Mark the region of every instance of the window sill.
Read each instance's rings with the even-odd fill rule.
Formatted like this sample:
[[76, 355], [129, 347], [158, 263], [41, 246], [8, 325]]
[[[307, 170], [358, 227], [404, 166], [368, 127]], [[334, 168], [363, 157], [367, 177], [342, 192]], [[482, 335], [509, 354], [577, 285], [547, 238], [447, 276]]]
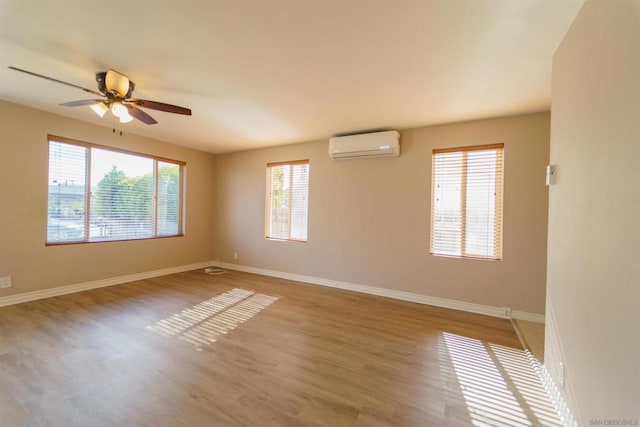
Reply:
[[155, 240], [173, 238], [180, 237], [184, 237], [184, 234], [177, 234], [179, 235], [164, 236], [148, 237], [129, 239], [107, 240], [82, 240], [76, 241], [54, 242], [46, 242], [44, 246], [64, 246], [68, 245], [89, 244], [103, 243], [118, 242], [131, 242], [140, 241]]
[[286, 242], [305, 243], [307, 243], [307, 240], [293, 239], [288, 239], [276, 238], [265, 236], [265, 239], [269, 241]]
[[433, 252], [429, 254], [435, 257], [445, 258], [460, 259], [466, 259], [484, 261], [502, 261], [502, 258], [485, 257], [481, 256], [461, 255], [441, 254]]

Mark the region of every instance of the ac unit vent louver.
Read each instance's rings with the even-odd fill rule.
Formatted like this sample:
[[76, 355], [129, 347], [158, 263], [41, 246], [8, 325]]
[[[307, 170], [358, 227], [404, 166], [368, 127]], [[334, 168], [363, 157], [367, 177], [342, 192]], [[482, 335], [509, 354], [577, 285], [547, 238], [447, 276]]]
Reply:
[[334, 159], [345, 159], [377, 157], [400, 156], [400, 147], [399, 140], [400, 134], [396, 131], [383, 131], [381, 132], [376, 132], [352, 135], [330, 138], [329, 145], [329, 154]]

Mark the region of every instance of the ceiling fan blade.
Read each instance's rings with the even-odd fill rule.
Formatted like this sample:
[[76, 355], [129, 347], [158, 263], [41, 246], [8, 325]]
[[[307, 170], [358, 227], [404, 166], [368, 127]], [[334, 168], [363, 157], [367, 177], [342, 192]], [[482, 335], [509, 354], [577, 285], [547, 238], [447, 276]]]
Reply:
[[127, 99], [126, 101], [134, 104], [140, 107], [152, 109], [172, 113], [186, 115], [192, 115], [191, 110], [187, 108], [164, 103], [153, 101], [138, 99]]
[[91, 105], [102, 102], [104, 101], [101, 99], [88, 99], [86, 100], [81, 100], [68, 102], [60, 104], [58, 105], [62, 106], [71, 107], [82, 106]]
[[15, 67], [10, 66], [7, 68], [17, 71], [37, 77], [41, 78], [58, 83], [71, 87], [73, 87], [98, 96], [103, 96], [100, 92], [89, 89], [70, 83], [66, 82], [46, 76]]
[[124, 104], [127, 108], [130, 115], [148, 125], [156, 124], [157, 122], [156, 120], [145, 112], [137, 108], [133, 105], [129, 104]]

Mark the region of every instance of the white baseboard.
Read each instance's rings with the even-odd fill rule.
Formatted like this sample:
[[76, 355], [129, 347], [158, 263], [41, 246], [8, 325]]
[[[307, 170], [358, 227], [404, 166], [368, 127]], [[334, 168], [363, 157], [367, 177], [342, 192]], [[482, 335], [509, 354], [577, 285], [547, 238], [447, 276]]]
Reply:
[[428, 296], [409, 292], [388, 289], [310, 276], [271, 270], [247, 266], [217, 261], [210, 263], [221, 268], [252, 273], [296, 281], [358, 292], [428, 305], [464, 311], [502, 318], [513, 318], [540, 323], [544, 323], [544, 315], [519, 311], [514, 311], [501, 307], [489, 306], [454, 300]]
[[41, 299], [109, 286], [140, 280], [171, 274], [202, 268], [212, 265], [211, 261], [186, 265], [127, 275], [116, 277], [68, 285], [59, 287], [36, 291], [23, 293], [4, 297], [0, 297], [0, 307]]
[[144, 272], [80, 283], [3, 297], [0, 297], [0, 307], [87, 290], [104, 287], [207, 267], [212, 266], [302, 282], [358, 292], [428, 305], [487, 315], [502, 318], [512, 318], [540, 323], [544, 323], [544, 315], [513, 310], [509, 317], [509, 309], [429, 296], [408, 292], [388, 289], [292, 273], [283, 272], [217, 261], [210, 261]]
[[541, 324], [545, 324], [545, 315], [543, 314], [532, 313], [514, 310], [512, 312], [512, 318], [514, 319], [532, 322]]

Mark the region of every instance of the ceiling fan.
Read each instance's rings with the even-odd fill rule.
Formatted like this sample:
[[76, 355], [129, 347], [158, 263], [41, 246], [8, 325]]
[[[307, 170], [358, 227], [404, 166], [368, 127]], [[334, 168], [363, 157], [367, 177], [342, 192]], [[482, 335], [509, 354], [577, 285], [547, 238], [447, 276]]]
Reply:
[[103, 98], [99, 99], [90, 99], [67, 102], [59, 105], [67, 107], [88, 106], [101, 117], [109, 110], [119, 119], [120, 123], [126, 123], [131, 121], [135, 118], [148, 125], [157, 124], [156, 120], [138, 107], [185, 115], [191, 115], [191, 109], [159, 102], [134, 98], [130, 98], [136, 85], [128, 77], [111, 69], [105, 72], [96, 72], [96, 79], [99, 91], [90, 89], [15, 67], [9, 65], [10, 69], [48, 80], [79, 89]]

